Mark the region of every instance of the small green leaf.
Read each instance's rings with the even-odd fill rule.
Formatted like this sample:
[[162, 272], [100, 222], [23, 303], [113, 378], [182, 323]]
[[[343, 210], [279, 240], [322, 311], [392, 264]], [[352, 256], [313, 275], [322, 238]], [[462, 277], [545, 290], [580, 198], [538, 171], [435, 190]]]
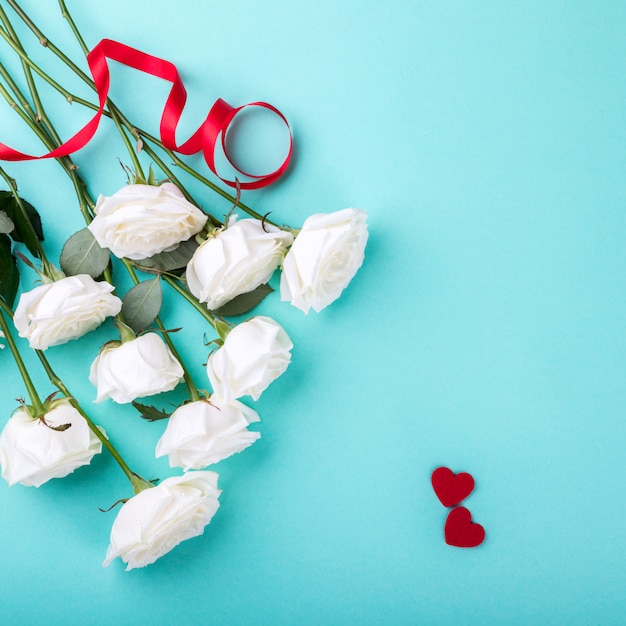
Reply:
[[11, 251], [11, 242], [9, 237], [5, 234], [0, 234], [0, 295], [9, 306], [12, 307], [16, 296], [19, 284], [19, 273], [16, 260]]
[[0, 209], [0, 234], [9, 234], [14, 230], [15, 226], [13, 222], [6, 212]]
[[147, 181], [148, 185], [155, 186], [159, 186], [159, 182], [156, 177], [154, 173], [152, 165], [150, 165], [149, 170], [148, 179]]
[[151, 421], [155, 421], [169, 418], [171, 414], [166, 412], [162, 409], [160, 410], [153, 406], [149, 405], [145, 405], [140, 403], [136, 401], [133, 401], [132, 404], [140, 413], [142, 418]]
[[262, 284], [254, 290], [240, 295], [212, 312], [222, 317], [238, 316], [248, 312], [256, 306], [268, 295], [274, 291], [268, 284]]
[[94, 279], [102, 275], [109, 263], [110, 259], [110, 254], [109, 250], [101, 247], [88, 229], [84, 228], [73, 234], [66, 242], [63, 247], [60, 259], [60, 265], [66, 275], [88, 274]]
[[139, 283], [129, 290], [123, 300], [121, 313], [126, 324], [136, 332], [140, 332], [148, 327], [154, 320], [160, 311], [162, 300], [162, 291], [160, 282], [160, 278], [156, 278]]
[[72, 425], [71, 423], [62, 424], [57, 426], [52, 426], [48, 424], [44, 421], [45, 425], [52, 430], [59, 432], [63, 432], [69, 429]]
[[175, 250], [168, 252], [164, 252], [136, 262], [137, 267], [170, 272], [186, 268], [189, 261], [199, 246], [194, 237], [181, 243]]
[[40, 215], [35, 208], [29, 203], [23, 199], [21, 199], [26, 215], [26, 217], [22, 211], [16, 199], [10, 191], [0, 191], [0, 210], [4, 211], [13, 222], [15, 227], [10, 236], [16, 241], [25, 243], [28, 249], [33, 255], [38, 257], [38, 251], [37, 240], [42, 241], [44, 239]]

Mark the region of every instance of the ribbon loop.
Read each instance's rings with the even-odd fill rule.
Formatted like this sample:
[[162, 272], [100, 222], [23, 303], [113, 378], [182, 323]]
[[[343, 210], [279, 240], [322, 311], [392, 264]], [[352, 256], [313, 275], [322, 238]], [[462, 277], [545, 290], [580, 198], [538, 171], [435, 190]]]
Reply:
[[[204, 155], [211, 170], [227, 185], [235, 187], [236, 183], [225, 179], [217, 174], [214, 159], [215, 146], [220, 133], [222, 150], [230, 165], [240, 173], [249, 178], [256, 179], [250, 182], [239, 182], [239, 186], [243, 189], [256, 189], [269, 185], [280, 177], [286, 170], [290, 162], [292, 151], [292, 137], [287, 120], [278, 109], [265, 102], [254, 102], [234, 108], [221, 99], [218, 99], [211, 110], [207, 119], [210, 134], [209, 139], [205, 144], [205, 148], [209, 146], [210, 152], [205, 151]], [[263, 175], [252, 174], [243, 170], [233, 161], [228, 152], [226, 141], [228, 130], [238, 113], [249, 107], [260, 107], [272, 111], [283, 121], [289, 132], [289, 147], [287, 155], [282, 164], [273, 172]], [[212, 134], [217, 130], [217, 135]]]
[[[254, 102], [235, 108], [220, 98], [214, 103], [205, 120], [195, 133], [180, 146], [176, 140], [176, 130], [186, 103], [187, 94], [177, 69], [172, 63], [110, 39], [103, 39], [88, 53], [87, 60], [98, 95], [99, 107], [93, 118], [67, 141], [53, 150], [41, 156], [28, 155], [0, 143], [0, 160], [21, 161], [68, 156], [84, 147], [92, 138], [97, 130], [106, 105], [110, 84], [110, 75], [107, 59], [113, 60], [137, 70], [173, 83], [161, 117], [160, 128], [161, 141], [166, 148], [186, 155], [194, 154], [201, 151], [210, 170], [227, 185], [244, 189], [257, 189], [268, 185], [275, 181], [286, 171], [292, 155], [293, 139], [288, 122], [282, 113], [272, 105], [264, 102]], [[277, 114], [289, 130], [289, 148], [285, 160], [275, 171], [265, 175], [253, 175], [240, 170], [229, 156], [226, 145], [226, 136], [230, 125], [237, 114], [245, 108], [251, 106], [263, 107]], [[255, 180], [239, 183], [226, 179], [218, 174], [215, 164], [215, 148], [221, 135], [221, 148], [229, 163], [241, 174]]]

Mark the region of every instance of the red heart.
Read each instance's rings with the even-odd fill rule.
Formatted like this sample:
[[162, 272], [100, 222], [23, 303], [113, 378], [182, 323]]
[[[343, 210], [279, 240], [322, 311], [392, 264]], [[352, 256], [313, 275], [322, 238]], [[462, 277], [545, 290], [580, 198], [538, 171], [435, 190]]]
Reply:
[[471, 522], [471, 514], [469, 510], [463, 507], [455, 507], [450, 512], [446, 520], [444, 531], [445, 540], [448, 545], [459, 547], [475, 547], [481, 544], [485, 538], [485, 530], [480, 524]]
[[432, 485], [435, 493], [444, 506], [448, 507], [453, 506], [459, 503], [471, 493], [474, 488], [474, 478], [468, 473], [462, 472], [455, 475], [449, 468], [443, 467], [439, 467], [433, 471], [431, 479]]

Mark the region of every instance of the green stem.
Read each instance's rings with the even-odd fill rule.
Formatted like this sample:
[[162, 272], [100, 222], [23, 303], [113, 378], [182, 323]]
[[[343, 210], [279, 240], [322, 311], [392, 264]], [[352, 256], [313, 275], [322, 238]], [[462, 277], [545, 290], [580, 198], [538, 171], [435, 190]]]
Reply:
[[[24, 110], [26, 111], [29, 118], [34, 124], [35, 120], [35, 115], [29, 102], [23, 97], [22, 93], [10, 74], [6, 69], [3, 64], [0, 64], [0, 76], [4, 79], [11, 90]], [[13, 107], [18, 106], [10, 103]], [[3, 32], [1, 28], [0, 32]]]
[[34, 132], [38, 133], [38, 126], [34, 120], [20, 108], [20, 104], [25, 110], [31, 111], [31, 107], [24, 98], [4, 66], [5, 65], [0, 64], [0, 76], [7, 81], [11, 88], [11, 90], [15, 93], [19, 103], [15, 101], [6, 88], [0, 82], [0, 93], [5, 99], [11, 108], [13, 108], [20, 116], [23, 120]]
[[180, 295], [190, 303], [211, 325], [223, 340], [230, 330], [233, 327], [225, 321], [211, 313], [197, 298], [181, 285], [179, 281], [167, 274], [161, 274], [161, 278], [169, 285]]
[[0, 308], [4, 309], [0, 313], [0, 327], [6, 339], [8, 345], [27, 390], [34, 412], [33, 418], [39, 418], [45, 414], [45, 409], [20, 354], [16, 344], [12, 336], [10, 328], [5, 318], [5, 314], [12, 318], [12, 310], [8, 306], [4, 300], [0, 297]]
[[141, 165], [134, 147], [131, 142], [121, 122], [116, 108], [108, 101], [108, 107], [115, 125], [123, 141], [134, 166], [136, 175], [145, 180], [145, 176]]
[[86, 44], [65, 4], [64, 0], [59, 0], [59, 5], [61, 9], [62, 17], [67, 20], [70, 27], [75, 37], [82, 49], [85, 56], [89, 53], [89, 49]]
[[[95, 214], [94, 211], [95, 204], [91, 198], [86, 188], [86, 185], [76, 172], [76, 166], [65, 170], [72, 182], [79, 205], [79, 209], [84, 220], [88, 225], [93, 219]], [[107, 268], [104, 275], [108, 282], [110, 282], [110, 270]], [[61, 158], [56, 160], [61, 162]]]
[[15, 0], [7, 0], [8, 3], [32, 32], [37, 36], [41, 45], [47, 48], [51, 51], [86, 83], [95, 89], [93, 82], [89, 76], [84, 72], [68, 57], [57, 47], [51, 42], [24, 11]]
[[[172, 353], [181, 365], [184, 375], [184, 379], [188, 389], [191, 401], [195, 401], [200, 400], [201, 396], [189, 372], [175, 346], [168, 334], [167, 330], [159, 318], [155, 318], [155, 322], [161, 333], [164, 340], [170, 349]], [[139, 284], [139, 280], [132, 264], [128, 259], [121, 259], [135, 285]]]
[[[41, 122], [47, 126], [49, 131], [51, 130], [48, 125], [48, 122], [39, 97], [30, 68], [24, 59], [20, 57], [23, 70], [35, 108], [34, 116], [36, 122]], [[10, 21], [3, 8], [0, 5], [0, 20], [11, 38], [19, 51], [24, 52], [24, 49]], [[58, 140], [58, 137], [54, 137], [55, 133], [52, 131], [53, 137]]]
[[[0, 35], [18, 55], [22, 62], [26, 63], [32, 71], [33, 71], [58, 92], [63, 95], [66, 100], [71, 104], [75, 102], [92, 110], [98, 111], [100, 107], [91, 102], [73, 94], [67, 90], [44, 71], [28, 57], [24, 50], [20, 48], [14, 39], [4, 30], [0, 29]], [[110, 114], [104, 110], [103, 115], [110, 117]]]

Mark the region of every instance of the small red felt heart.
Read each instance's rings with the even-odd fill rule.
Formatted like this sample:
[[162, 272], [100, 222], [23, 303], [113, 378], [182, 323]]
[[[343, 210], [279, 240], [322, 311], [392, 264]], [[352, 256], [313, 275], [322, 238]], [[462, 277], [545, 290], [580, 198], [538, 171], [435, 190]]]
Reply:
[[449, 468], [443, 467], [439, 467], [432, 472], [431, 481], [435, 493], [444, 506], [449, 507], [458, 504], [471, 493], [474, 488], [474, 478], [468, 473], [462, 472], [455, 475]]
[[471, 514], [469, 510], [463, 507], [455, 507], [450, 512], [446, 520], [444, 531], [445, 540], [448, 545], [465, 548], [478, 546], [485, 540], [485, 530], [480, 524], [471, 522]]

